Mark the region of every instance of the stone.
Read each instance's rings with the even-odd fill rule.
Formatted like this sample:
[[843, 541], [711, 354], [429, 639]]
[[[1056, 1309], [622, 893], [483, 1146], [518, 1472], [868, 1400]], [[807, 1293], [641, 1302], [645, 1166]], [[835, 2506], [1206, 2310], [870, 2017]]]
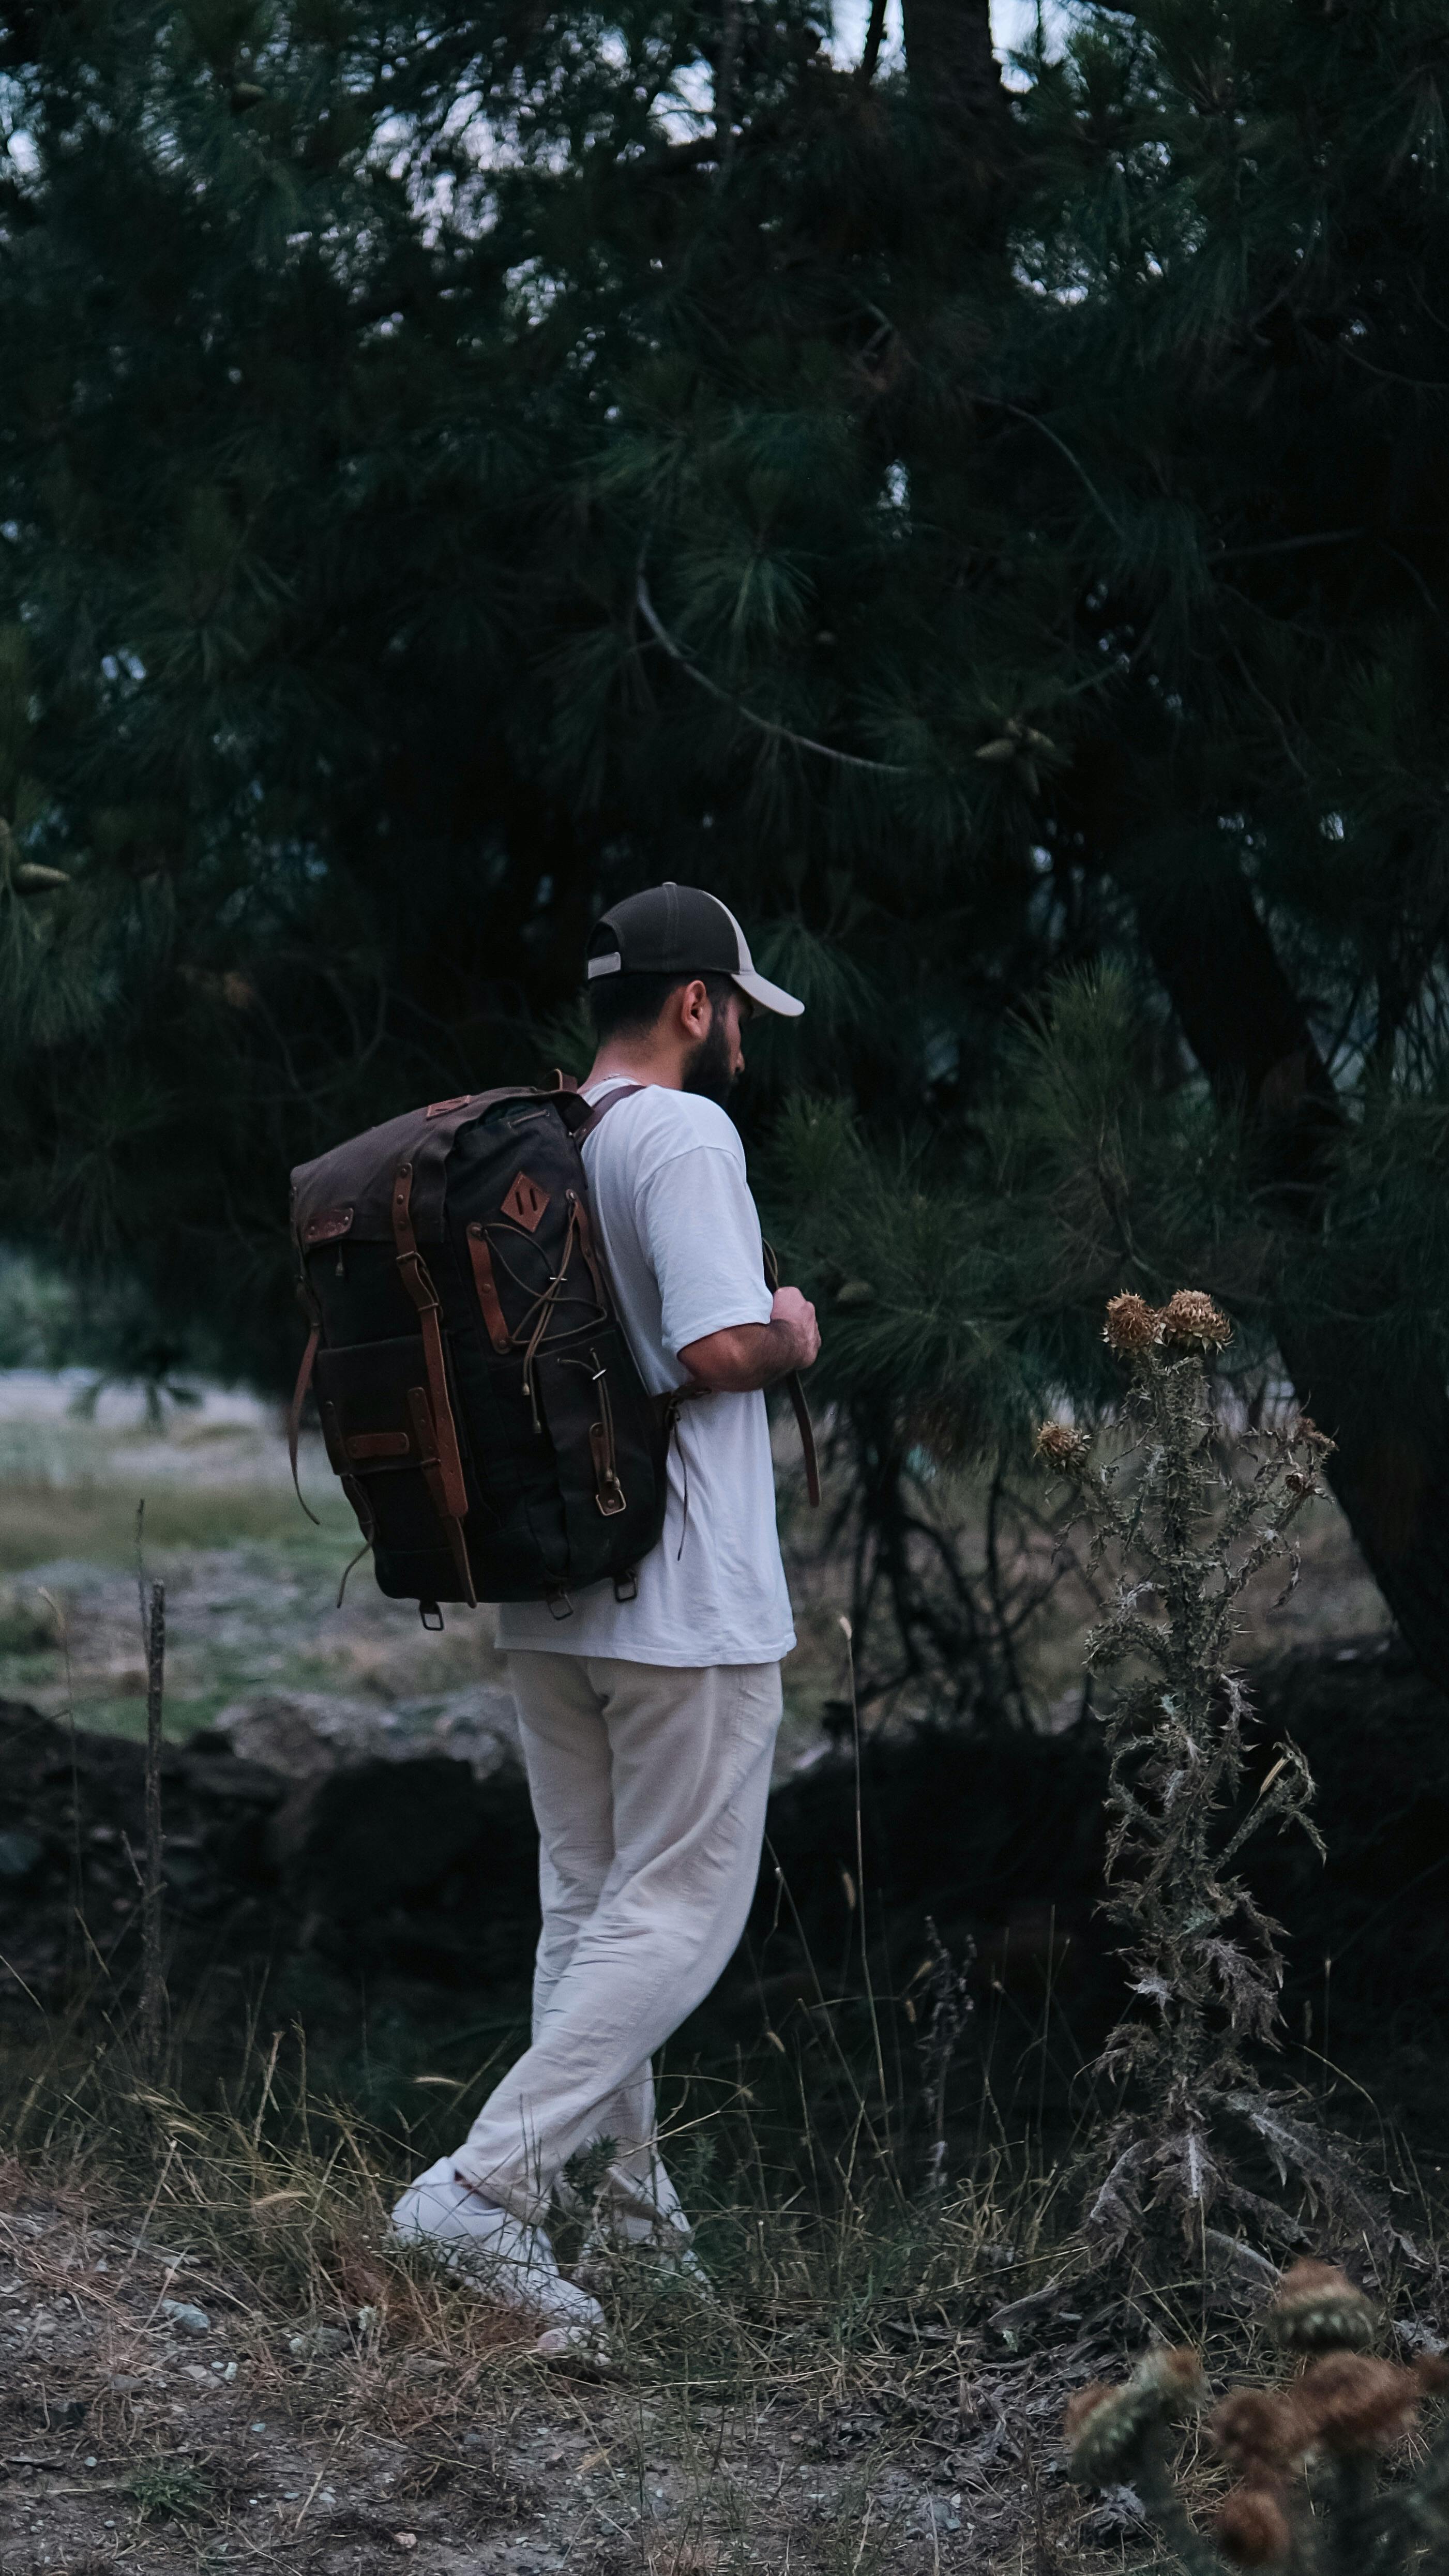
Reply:
[[194, 2335], [204, 2334], [211, 2330], [211, 2321], [208, 2313], [194, 2303], [162, 2298], [158, 2312], [170, 2322], [184, 2331]]
[[19, 1829], [0, 1830], [0, 1884], [15, 1887], [21, 1886], [33, 1877], [45, 1860], [45, 1847], [35, 1836]]

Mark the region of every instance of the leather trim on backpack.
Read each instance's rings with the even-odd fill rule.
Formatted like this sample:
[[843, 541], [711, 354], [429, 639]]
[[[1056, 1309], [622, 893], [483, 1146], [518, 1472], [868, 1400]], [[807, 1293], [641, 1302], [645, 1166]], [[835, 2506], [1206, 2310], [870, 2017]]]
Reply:
[[498, 1101], [541, 1098], [534, 1086], [508, 1086], [413, 1110], [349, 1140], [293, 1172], [293, 1229], [303, 1254], [312, 1247], [311, 1224], [347, 1206], [353, 1211], [348, 1233], [350, 1241], [388, 1241], [392, 1238], [391, 1204], [393, 1176], [404, 1159], [412, 1166], [411, 1216], [417, 1239], [429, 1245], [443, 1240], [447, 1162], [459, 1130], [477, 1120]]
[[491, 1253], [481, 1221], [475, 1220], [468, 1224], [465, 1237], [477, 1297], [493, 1349], [501, 1355], [507, 1353], [512, 1343], [497, 1288]]
[[468, 1500], [449, 1395], [437, 1292], [417, 1245], [411, 1216], [412, 1164], [404, 1160], [396, 1170], [392, 1198], [392, 1224], [399, 1274], [418, 1314], [428, 1378], [428, 1401], [422, 1408], [413, 1403], [423, 1390], [409, 1390], [409, 1401], [422, 1455], [422, 1467], [470, 1606], [476, 1606], [476, 1594], [462, 1524], [468, 1513]]
[[611, 1314], [613, 1302], [605, 1283], [598, 1253], [595, 1246], [592, 1223], [587, 1206], [581, 1197], [575, 1197], [576, 1218], [579, 1241], [601, 1316]]

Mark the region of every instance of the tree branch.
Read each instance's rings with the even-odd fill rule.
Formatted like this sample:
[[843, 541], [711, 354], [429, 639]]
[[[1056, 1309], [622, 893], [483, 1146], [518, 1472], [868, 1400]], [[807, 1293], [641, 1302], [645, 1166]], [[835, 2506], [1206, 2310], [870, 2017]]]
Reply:
[[870, 14], [863, 52], [856, 74], [858, 84], [862, 87], [870, 87], [877, 69], [885, 31], [887, 0], [871, 0]]
[[882, 775], [903, 776], [915, 774], [906, 766], [843, 752], [758, 714], [702, 670], [669, 633], [656, 613], [641, 569], [637, 577], [636, 594], [638, 607], [656, 640], [682, 670], [711, 695], [730, 708], [745, 721], [771, 737], [850, 768]]

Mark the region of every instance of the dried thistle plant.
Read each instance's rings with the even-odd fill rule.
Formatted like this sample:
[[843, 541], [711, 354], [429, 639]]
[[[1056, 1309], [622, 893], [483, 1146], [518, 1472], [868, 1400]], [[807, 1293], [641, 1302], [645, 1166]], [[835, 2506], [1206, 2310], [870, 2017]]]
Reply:
[[1371, 2356], [1363, 2348], [1377, 2330], [1378, 2314], [1363, 2292], [1332, 2266], [1304, 2261], [1285, 2276], [1266, 2319], [1297, 2371], [1275, 2387], [1241, 2387], [1229, 2393], [1206, 2419], [1207, 2440], [1237, 2478], [1207, 2531], [1195, 2524], [1171, 2469], [1176, 2426], [1203, 2406], [1206, 2391], [1198, 2358], [1192, 2351], [1151, 2352], [1121, 2388], [1094, 2383], [1074, 2395], [1066, 2416], [1069, 2475], [1082, 2486], [1130, 2484], [1181, 2564], [1195, 2576], [1222, 2576], [1233, 2567], [1286, 2567], [1301, 2576], [1336, 2576], [1363, 2569], [1399, 2576], [1413, 2565], [1434, 2576], [1449, 2568], [1449, 2443], [1443, 2431], [1406, 2477], [1384, 2484], [1383, 2458], [1415, 2428], [1423, 2399], [1449, 2383], [1449, 2364], [1434, 2356], [1405, 2367]]
[[[1104, 1712], [1109, 1758], [1106, 1914], [1122, 1930], [1131, 2004], [1109, 2039], [1100, 2064], [1123, 2084], [1123, 2112], [1107, 2131], [1087, 2217], [1099, 2253], [1150, 2240], [1152, 2218], [1175, 2220], [1212, 2269], [1241, 2277], [1255, 2266], [1241, 2230], [1273, 2243], [1299, 2242], [1296, 2219], [1239, 2179], [1240, 2150], [1250, 2132], [1285, 2183], [1293, 2171], [1331, 2212], [1385, 2235], [1358, 2187], [1347, 2151], [1262, 2086], [1245, 2053], [1249, 2042], [1276, 2044], [1283, 1968], [1278, 1927], [1258, 1906], [1235, 1866], [1249, 1841], [1270, 1824], [1299, 1827], [1323, 1850], [1311, 1816], [1312, 1780], [1299, 1749], [1285, 1742], [1247, 1814], [1234, 1824], [1251, 1706], [1233, 1658], [1244, 1591], [1275, 1557], [1288, 1558], [1290, 1591], [1299, 1571], [1292, 1524], [1321, 1489], [1317, 1472], [1331, 1444], [1304, 1415], [1274, 1429], [1228, 1436], [1214, 1407], [1212, 1366], [1233, 1328], [1208, 1295], [1184, 1289], [1158, 1310], [1131, 1293], [1111, 1299], [1104, 1336], [1129, 1373], [1124, 1416], [1135, 1438], [1126, 1454], [1103, 1468], [1081, 1429], [1049, 1421], [1038, 1434], [1038, 1455], [1069, 1483], [1091, 1532], [1091, 1561], [1117, 1560], [1113, 1604], [1086, 1641], [1089, 1670], [1128, 1670]], [[1236, 2223], [1230, 2235], [1205, 2225], [1215, 2204]]]
[[925, 1920], [927, 1955], [911, 1984], [915, 1989], [925, 1988], [920, 2007], [908, 1992], [905, 2009], [914, 2027], [931, 2139], [926, 2187], [933, 2192], [944, 2191], [947, 2178], [947, 2084], [952, 2061], [974, 2004], [970, 1989], [970, 1970], [975, 1958], [975, 1943], [968, 1942], [961, 1962], [954, 1960], [930, 1915]]

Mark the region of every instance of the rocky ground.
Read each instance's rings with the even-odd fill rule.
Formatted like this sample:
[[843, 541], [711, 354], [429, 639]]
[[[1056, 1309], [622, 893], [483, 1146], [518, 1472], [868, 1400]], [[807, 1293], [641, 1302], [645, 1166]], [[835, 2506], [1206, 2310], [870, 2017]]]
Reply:
[[621, 2360], [609, 2380], [564, 2377], [539, 2365], [510, 2321], [384, 2256], [365, 2228], [329, 2255], [289, 2314], [238, 2264], [187, 2241], [173, 2190], [164, 2208], [92, 2211], [78, 2192], [48, 2196], [11, 2171], [0, 2214], [0, 2561], [8, 2576], [51, 2568], [90, 2576], [121, 2562], [157, 2570], [257, 2566], [349, 2576], [410, 2560], [440, 2576], [535, 2576], [559, 2568], [681, 2576], [757, 2564], [841, 2576], [889, 2563], [934, 2572], [1023, 2558], [1050, 2569], [1063, 2545], [1132, 2524], [1131, 2502], [1089, 2507], [1063, 2480], [1059, 2438], [1064, 2396], [1104, 2359], [1103, 2347], [1059, 2324], [1052, 2348], [1024, 2356], [988, 2264], [973, 2326], [898, 2304], [848, 2347], [823, 2316], [766, 2317], [760, 2300], [685, 2316], [633, 2284], [617, 2303]]

